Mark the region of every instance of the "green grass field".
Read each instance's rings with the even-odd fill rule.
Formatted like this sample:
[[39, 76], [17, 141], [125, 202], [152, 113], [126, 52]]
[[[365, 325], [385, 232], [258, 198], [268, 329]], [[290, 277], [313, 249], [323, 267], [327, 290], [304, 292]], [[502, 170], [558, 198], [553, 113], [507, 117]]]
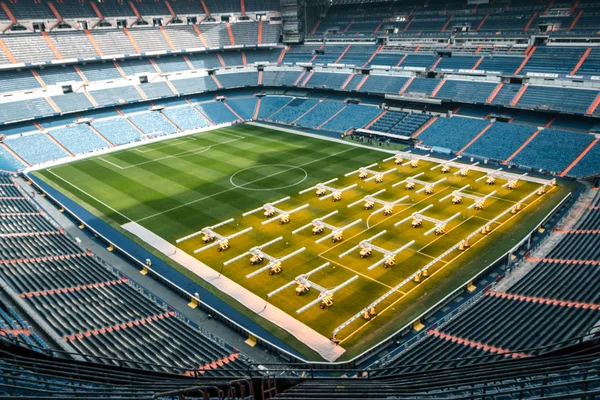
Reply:
[[[249, 125], [241, 125], [155, 143], [55, 167], [35, 173], [83, 203], [118, 229], [120, 225], [134, 221], [172, 243], [182, 237], [230, 218], [236, 221], [215, 230], [224, 236], [251, 226], [254, 231], [232, 239], [230, 250], [219, 252], [213, 248], [197, 254], [198, 259], [263, 298], [270, 292], [329, 260], [332, 265], [311, 276], [311, 280], [326, 288], [333, 287], [356, 275], [358, 279], [335, 294], [335, 306], [325, 310], [315, 306], [297, 316], [296, 310], [318, 297], [315, 289], [302, 296], [295, 296], [295, 285], [270, 298], [270, 302], [327, 337], [339, 325], [491, 219], [537, 188], [537, 184], [520, 182], [517, 190], [502, 189], [503, 179], [493, 186], [474, 180], [485, 174], [473, 171], [465, 178], [430, 170], [434, 163], [421, 161], [418, 168], [396, 167], [393, 161], [381, 162], [390, 155], [374, 149], [367, 149]], [[494, 224], [491, 234], [475, 236], [468, 251], [452, 251], [429, 269], [430, 277], [420, 284], [409, 281], [378, 306], [379, 316], [369, 323], [359, 319], [338, 334], [347, 359], [365, 350], [415, 318], [510, 248], [563, 198], [568, 188], [558, 186], [542, 197], [534, 197], [516, 217], [510, 213]], [[223, 262], [279, 236], [285, 238], [264, 251], [276, 258], [303, 247], [307, 250], [282, 263], [283, 272], [272, 277], [266, 272], [249, 279], [245, 276], [256, 269], [245, 258], [224, 267]], [[377, 267], [370, 272], [367, 268], [382, 256], [375, 252], [369, 259], [361, 259], [356, 251], [342, 258], [340, 254], [384, 229], [385, 234], [374, 241], [377, 246], [393, 251], [413, 239], [416, 243], [397, 256], [397, 264], [390, 268]], [[291, 231], [335, 210], [340, 212], [325, 221], [340, 227], [361, 218], [362, 222], [344, 232], [344, 242], [316, 244], [310, 228], [293, 236]], [[434, 225], [426, 221], [420, 229], [413, 229], [409, 222], [397, 227], [393, 224], [430, 204], [435, 206], [424, 214], [442, 220], [460, 211], [462, 216], [450, 222], [446, 235], [422, 235]], [[290, 224], [281, 226], [276, 222], [262, 226], [262, 211], [243, 218], [243, 213], [286, 196], [292, 197], [277, 206], [287, 211], [305, 204], [310, 206], [292, 215]], [[388, 201], [410, 195], [409, 199], [395, 208], [392, 216], [373, 215], [360, 204], [349, 209], [347, 205], [381, 189], [387, 190], [377, 198]], [[450, 199], [440, 204], [440, 198], [467, 184], [471, 185], [468, 194], [485, 194], [498, 190], [481, 211], [467, 210], [472, 201], [465, 198], [462, 205], [452, 205]], [[343, 201], [319, 200], [313, 191], [300, 195], [299, 191], [336, 177], [339, 188], [358, 182], [358, 187], [343, 193]], [[418, 179], [432, 182], [446, 176], [447, 181], [437, 186], [434, 194], [429, 196], [405, 190], [404, 184], [392, 189], [392, 184], [421, 172], [425, 174]], [[360, 181], [357, 175], [344, 177], [345, 173], [373, 163], [379, 163], [378, 170], [398, 169], [385, 176], [383, 184]], [[317, 356], [281, 329], [255, 315], [250, 316], [312, 359]], [[201, 236], [180, 243], [178, 247], [189, 253], [204, 245]], [[222, 296], [236, 308], [243, 309], [233, 298]], [[211, 286], [195, 277], [203, 286]], [[173, 265], [189, 275], [181, 266]]]

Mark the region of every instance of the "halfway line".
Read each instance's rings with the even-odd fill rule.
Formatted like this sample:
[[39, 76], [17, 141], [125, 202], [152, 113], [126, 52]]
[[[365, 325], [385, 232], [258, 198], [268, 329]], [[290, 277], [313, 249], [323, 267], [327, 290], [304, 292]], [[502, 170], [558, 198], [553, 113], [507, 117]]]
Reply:
[[204, 200], [226, 193], [230, 191], [235, 190], [260, 181], [266, 179], [270, 178], [297, 168], [305, 166], [332, 157], [357, 149], [358, 148], [352, 147], [352, 148], [336, 153], [289, 168], [245, 183], [232, 188], [226, 189], [208, 196], [203, 197], [171, 208], [148, 216], [140, 219], [134, 222], [140, 222], [154, 217], [160, 215], [179, 209]]

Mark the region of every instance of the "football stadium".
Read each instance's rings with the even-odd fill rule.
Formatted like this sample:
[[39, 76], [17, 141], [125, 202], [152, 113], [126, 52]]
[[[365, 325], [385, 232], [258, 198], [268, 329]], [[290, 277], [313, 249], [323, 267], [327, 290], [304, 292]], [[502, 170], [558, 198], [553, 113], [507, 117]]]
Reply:
[[5, 399], [486, 399], [600, 399], [600, 4], [591, 0], [397, 0], [13, 0], [0, 2], [0, 398]]

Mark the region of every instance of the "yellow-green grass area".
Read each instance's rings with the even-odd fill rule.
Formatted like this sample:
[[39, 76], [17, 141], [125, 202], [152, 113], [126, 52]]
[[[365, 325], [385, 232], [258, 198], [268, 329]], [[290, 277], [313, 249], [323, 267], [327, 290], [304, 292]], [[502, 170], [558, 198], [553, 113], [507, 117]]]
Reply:
[[[436, 163], [421, 161], [417, 168], [395, 165], [393, 160], [382, 162], [391, 155], [379, 151], [250, 125], [240, 125], [133, 148], [71, 163], [36, 172], [42, 178], [88, 206], [90, 210], [117, 227], [132, 220], [172, 243], [205, 227], [233, 218], [233, 222], [215, 229], [220, 234], [229, 235], [249, 227], [254, 228], [251, 232], [231, 239], [229, 251], [218, 252], [215, 247], [199, 253], [196, 258], [264, 299], [269, 293], [328, 261], [331, 265], [310, 276], [310, 280], [325, 288], [332, 288], [357, 275], [351, 284], [335, 293], [333, 307], [323, 310], [316, 305], [298, 315], [297, 310], [318, 297], [316, 289], [297, 297], [294, 285], [269, 298], [269, 302], [328, 338], [334, 329], [470, 234], [538, 188], [538, 184], [520, 181], [515, 191], [500, 187], [507, 181], [499, 178], [494, 186], [474, 181], [485, 172], [472, 171], [465, 177], [430, 169]], [[346, 351], [342, 359], [349, 359], [374, 345], [415, 318], [509, 249], [538, 223], [571, 189], [560, 184], [544, 195], [530, 198], [518, 214], [508, 214], [491, 224], [492, 233], [474, 236], [467, 251], [452, 251], [429, 268], [430, 277], [417, 284], [411, 280], [388, 296], [377, 308], [379, 316], [368, 323], [360, 318], [337, 335]], [[262, 250], [275, 258], [282, 257], [304, 246], [306, 250], [282, 263], [283, 272], [272, 276], [266, 271], [251, 278], [245, 277], [260, 267], [251, 265], [247, 256], [224, 267], [224, 262], [278, 237], [284, 239]], [[396, 256], [394, 267], [367, 269], [383, 256], [375, 251], [370, 258], [360, 259], [357, 250], [340, 259], [341, 254], [359, 243], [385, 230], [372, 244], [392, 251], [413, 240], [414, 244]], [[317, 245], [311, 227], [294, 235], [292, 231], [334, 211], [339, 211], [325, 221], [339, 228], [359, 219], [360, 223], [344, 231], [344, 240], [334, 244], [330, 239]], [[277, 221], [264, 225], [263, 211], [244, 217], [243, 213], [287, 196], [291, 198], [276, 205], [285, 211], [308, 204], [307, 208], [292, 214], [290, 224], [280, 225]], [[252, 313], [231, 297], [222, 295], [225, 300], [308, 357], [317, 360], [315, 353], [273, 324]], [[398, 226], [393, 225], [431, 204], [425, 215], [442, 220], [460, 212], [461, 216], [448, 223], [446, 235], [423, 234], [435, 225], [425, 220], [421, 228], [412, 228], [410, 220]], [[377, 198], [389, 202], [409, 194], [409, 199], [397, 205], [391, 217], [371, 213], [382, 208], [376, 203], [374, 210], [364, 210], [362, 202], [349, 209], [348, 204], [383, 189]], [[340, 188], [356, 183], [357, 187], [344, 192], [342, 201], [320, 200], [312, 190], [301, 195], [299, 191], [334, 178], [339, 179], [331, 185]], [[478, 196], [498, 191], [480, 212], [467, 207], [474, 202], [466, 197], [461, 205], [452, 205], [451, 198], [440, 203], [441, 198], [468, 184], [466, 192]], [[422, 172], [419, 179], [430, 182], [446, 177], [431, 196], [406, 190], [404, 184], [393, 188], [392, 184]], [[396, 170], [385, 175], [383, 183], [361, 181], [356, 174], [346, 177], [346, 173], [376, 162], [375, 171]], [[204, 246], [201, 234], [177, 245], [187, 253]], [[171, 262], [173, 266], [214, 292], [214, 288], [182, 267]]]

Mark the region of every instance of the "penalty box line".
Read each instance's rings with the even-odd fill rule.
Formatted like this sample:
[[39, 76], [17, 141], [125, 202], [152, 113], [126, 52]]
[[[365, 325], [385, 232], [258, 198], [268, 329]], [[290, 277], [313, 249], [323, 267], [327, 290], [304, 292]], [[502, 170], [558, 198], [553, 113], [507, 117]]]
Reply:
[[238, 189], [243, 188], [248, 185], [285, 173], [298, 168], [322, 161], [328, 158], [337, 156], [356, 149], [358, 148], [352, 147], [351, 148], [332, 154], [295, 166], [283, 170], [242, 184], [237, 186], [232, 187], [207, 196], [182, 204], [160, 212], [147, 216], [136, 221], [139, 222], [179, 209], [216, 196]]
[[183, 144], [195, 141], [198, 139], [192, 136], [188, 136], [186, 137], [176, 138], [169, 142], [173, 142], [169, 144], [162, 143], [162, 145], [161, 146], [153, 147], [151, 143], [150, 145], [149, 143], [148, 147], [152, 147], [144, 150], [141, 148], [137, 148], [133, 150], [135, 151], [142, 154], [160, 150], [161, 149], [167, 147], [174, 147], [179, 144]]
[[[420, 285], [416, 285], [416, 286], [406, 292], [407, 293], [396, 300], [387, 307], [378, 313], [377, 316], [381, 315], [386, 311], [395, 306], [401, 300], [412, 292], [420, 287]], [[439, 269], [432, 273], [428, 279], [429, 280], [439, 272], [440, 272], [456, 261], [459, 258], [467, 252], [465, 251], [458, 254], [446, 264], [441, 266]], [[368, 321], [364, 323], [350, 334], [340, 341], [340, 345], [347, 340], [364, 328], [368, 325]], [[490, 236], [494, 236], [492, 231], [492, 233], [481, 237], [469, 247], [472, 248]], [[540, 201], [543, 196], [541, 196], [536, 199], [524, 207], [523, 211], [525, 210], [537, 202]], [[499, 228], [510, 221], [514, 218], [520, 214], [514, 214], [507, 220], [500, 224]], [[553, 186], [548, 193], [555, 188]]]
[[[124, 170], [131, 168], [140, 166], [170, 158], [176, 158], [194, 155], [202, 153], [209, 150], [214, 147], [227, 144], [241, 140], [245, 138], [245, 137], [225, 132], [220, 133], [235, 137], [234, 139], [228, 140], [208, 146], [202, 147], [197, 149], [189, 150], [174, 154], [165, 156], [150, 160], [141, 162], [136, 164], [131, 164], [124, 167], [105, 159], [104, 157], [99, 157], [99, 159], [119, 169]], [[158, 149], [153, 149], [143, 152], [138, 149], [133, 150], [140, 153], [148, 153], [154, 151], [158, 151]], [[167, 147], [172, 147], [169, 145], [160, 147], [162, 148]], [[174, 140], [179, 140], [184, 138], [176, 139]], [[197, 141], [197, 138], [192, 139]], [[214, 132], [208, 131], [209, 133]]]

